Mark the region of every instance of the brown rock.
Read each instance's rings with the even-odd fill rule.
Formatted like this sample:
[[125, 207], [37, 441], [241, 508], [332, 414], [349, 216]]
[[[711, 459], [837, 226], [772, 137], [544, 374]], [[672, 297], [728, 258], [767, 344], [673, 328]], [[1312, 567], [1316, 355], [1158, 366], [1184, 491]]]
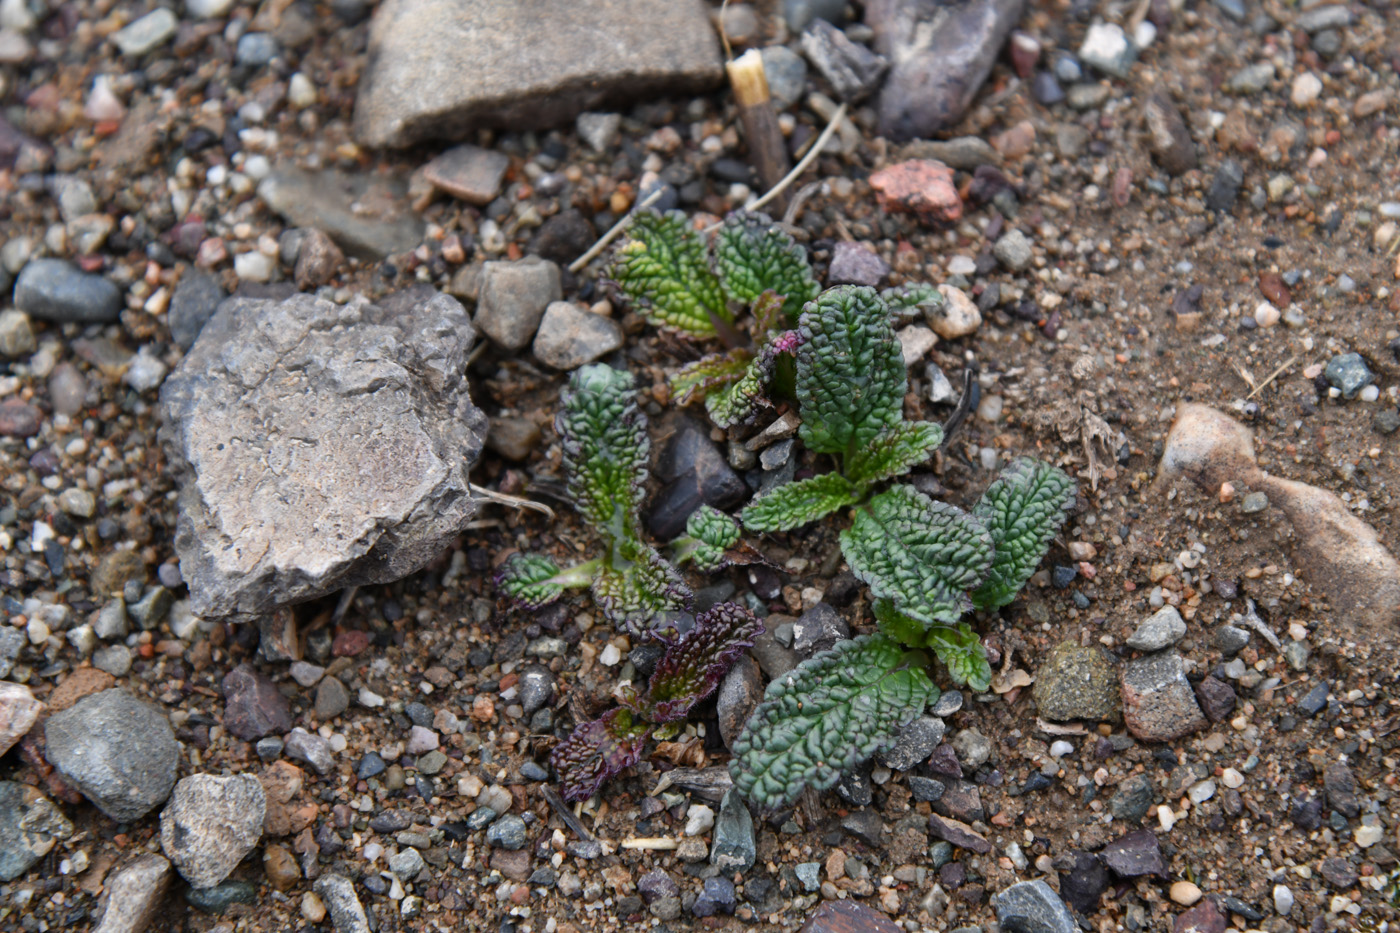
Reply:
[[307, 291], [329, 283], [344, 264], [345, 256], [328, 234], [314, 227], [307, 230], [298, 255], [294, 276], [298, 289]]
[[979, 854], [991, 853], [992, 846], [987, 840], [968, 825], [955, 819], [940, 817], [937, 813], [929, 816], [930, 832], [936, 837], [946, 841], [957, 847], [969, 850]]
[[1144, 115], [1149, 134], [1151, 151], [1159, 165], [1171, 175], [1180, 175], [1197, 167], [1198, 159], [1195, 144], [1185, 123], [1176, 107], [1165, 94], [1157, 93], [1150, 96], [1145, 106]]
[[1199, 730], [1206, 722], [1185, 675], [1181, 658], [1175, 651], [1164, 651], [1128, 662], [1122, 671], [1122, 694], [1125, 723], [1134, 736], [1143, 741], [1169, 741]]
[[472, 145], [461, 145], [448, 150], [432, 160], [423, 169], [424, 175], [431, 184], [455, 197], [478, 206], [488, 205], [499, 193], [502, 181], [509, 164], [509, 158], [502, 153]]
[[529, 851], [525, 849], [517, 850], [493, 849], [490, 858], [490, 866], [511, 880], [523, 882], [531, 875], [531, 856]]
[[227, 674], [222, 683], [225, 702], [223, 724], [230, 733], [245, 741], [252, 741], [273, 733], [285, 733], [292, 728], [292, 716], [288, 701], [267, 677], [245, 664]]
[[49, 697], [47, 705], [50, 713], [66, 710], [85, 697], [110, 688], [115, 685], [115, 678], [111, 675], [95, 668], [86, 667], [74, 670], [54, 691]]
[[42, 412], [35, 407], [19, 399], [9, 399], [0, 403], [0, 436], [19, 438], [27, 438], [38, 434], [43, 420]]
[[901, 928], [888, 918], [869, 907], [854, 901], [846, 900], [824, 903], [801, 929], [800, 933], [901, 933]]
[[145, 582], [147, 575], [145, 563], [135, 551], [128, 549], [120, 549], [112, 552], [101, 560], [91, 578], [90, 585], [94, 596], [105, 597], [120, 593], [127, 582], [133, 579]]
[[263, 857], [264, 872], [270, 884], [279, 891], [288, 891], [301, 879], [301, 871], [295, 857], [283, 846], [274, 844], [266, 846]]
[[263, 833], [270, 836], [284, 836], [293, 834], [305, 826], [295, 827], [293, 817], [288, 805], [301, 789], [304, 779], [304, 772], [290, 762], [278, 761], [271, 765], [259, 776], [267, 801]]
[[1193, 907], [1179, 915], [1175, 920], [1172, 927], [1172, 933], [1223, 933], [1227, 928], [1226, 918], [1210, 899], [1203, 899]]
[[1036, 133], [1034, 125], [1029, 120], [1024, 120], [992, 138], [992, 145], [1005, 159], [1014, 160], [1022, 158], [1032, 152], [1036, 139]]
[[1260, 290], [1266, 299], [1281, 310], [1287, 308], [1291, 303], [1291, 293], [1281, 276], [1274, 272], [1261, 272], [1258, 281]]

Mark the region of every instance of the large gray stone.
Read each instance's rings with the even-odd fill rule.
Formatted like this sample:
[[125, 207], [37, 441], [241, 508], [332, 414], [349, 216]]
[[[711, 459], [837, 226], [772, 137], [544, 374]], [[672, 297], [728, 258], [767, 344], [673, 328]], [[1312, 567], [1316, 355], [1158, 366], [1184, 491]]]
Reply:
[[69, 838], [74, 828], [58, 809], [37, 790], [27, 785], [5, 781], [0, 783], [0, 882], [8, 882], [20, 876], [45, 855], [60, 841]]
[[158, 708], [119, 689], [109, 689], [82, 699], [77, 704], [50, 717], [45, 724], [46, 756], [49, 762], [103, 812], [120, 823], [137, 820], [166, 800], [174, 784], [180, 751], [168, 720]]
[[865, 22], [875, 30], [875, 49], [893, 63], [878, 101], [880, 135], [899, 141], [928, 136], [959, 121], [988, 75], [1011, 29], [1020, 21], [1026, 0], [954, 0], [944, 3], [908, 0], [871, 0], [866, 5]]
[[180, 482], [179, 513], [175, 544], [195, 615], [250, 620], [284, 606], [356, 585], [390, 582], [415, 571], [441, 552], [475, 512], [466, 481], [486, 434], [486, 418], [471, 402], [463, 370], [475, 333], [460, 303], [423, 287], [372, 305], [361, 296], [342, 306], [304, 294], [279, 301], [236, 298], [225, 302], [162, 390], [163, 437]]
[[1182, 658], [1175, 651], [1167, 650], [1128, 662], [1122, 670], [1122, 696], [1125, 722], [1130, 732], [1142, 741], [1171, 741], [1203, 728], [1207, 723], [1185, 674]]
[[1049, 885], [1040, 880], [1018, 882], [1005, 889], [991, 899], [1002, 930], [1020, 933], [1077, 933], [1079, 927], [1067, 906]]
[[554, 263], [534, 257], [515, 262], [495, 261], [485, 263], [482, 267], [475, 324], [487, 336], [507, 350], [518, 350], [530, 343], [547, 308], [562, 297], [560, 270]]
[[259, 184], [258, 196], [274, 211], [296, 226], [317, 229], [327, 234], [347, 253], [360, 259], [375, 260], [412, 250], [421, 243], [424, 231], [423, 221], [408, 207], [406, 182], [391, 176], [341, 173], [330, 169], [313, 173], [289, 166], [280, 166]]
[[209, 888], [222, 882], [261, 839], [266, 811], [266, 795], [257, 777], [247, 774], [224, 777], [197, 773], [181, 779], [161, 816], [161, 847], [184, 878], [197, 888]]
[[100, 921], [94, 933], [143, 933], [154, 920], [173, 877], [170, 862], [160, 855], [148, 852], [108, 877], [100, 907]]
[[594, 313], [571, 302], [557, 301], [548, 305], [534, 341], [533, 350], [536, 357], [555, 369], [570, 371], [595, 360], [619, 348], [623, 342], [622, 328], [615, 320]]
[[362, 144], [401, 147], [429, 137], [455, 138], [482, 124], [524, 129], [564, 124], [583, 112], [642, 97], [708, 89], [719, 84], [723, 75], [720, 45], [702, 0], [536, 0], [526, 3], [503, 3], [496, 0], [387, 0], [377, 7], [370, 29], [368, 59], [356, 101], [355, 132]]

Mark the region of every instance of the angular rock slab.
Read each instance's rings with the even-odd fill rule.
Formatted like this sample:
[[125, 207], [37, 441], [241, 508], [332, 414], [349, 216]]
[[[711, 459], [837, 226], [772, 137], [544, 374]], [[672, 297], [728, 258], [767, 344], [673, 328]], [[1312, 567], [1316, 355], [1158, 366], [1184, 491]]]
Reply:
[[996, 913], [1002, 930], [1026, 933], [1077, 933], [1079, 926], [1059, 895], [1042, 880], [1020, 882], [1005, 889], [992, 897], [991, 901]]
[[364, 145], [402, 147], [426, 138], [453, 138], [482, 125], [529, 129], [565, 123], [585, 111], [640, 97], [709, 89], [719, 84], [723, 75], [719, 41], [702, 0], [532, 0], [526, 4], [492, 0], [388, 0], [377, 7], [370, 29], [368, 62], [358, 90], [355, 112], [355, 134]]
[[166, 800], [174, 784], [180, 749], [166, 716], [158, 708], [119, 689], [109, 689], [89, 696], [50, 717], [45, 724], [46, 756], [49, 762], [106, 815], [122, 823], [138, 819]]
[[0, 755], [4, 754], [29, 732], [37, 720], [44, 707], [43, 703], [35, 699], [27, 686], [6, 682], [0, 682]]
[[1164, 651], [1126, 663], [1122, 671], [1122, 696], [1125, 723], [1132, 734], [1141, 741], [1170, 741], [1199, 730], [1207, 724], [1185, 673], [1181, 657], [1174, 651]]
[[359, 295], [344, 306], [303, 294], [280, 301], [237, 298], [225, 302], [162, 389], [163, 439], [180, 483], [176, 546], [195, 615], [246, 622], [279, 608], [352, 586], [389, 582], [416, 571], [442, 551], [474, 513], [467, 476], [486, 435], [486, 417], [471, 403], [464, 372], [475, 331], [458, 301], [425, 288], [411, 290], [374, 305]]
[[878, 101], [880, 134], [898, 142], [928, 136], [959, 121], [988, 75], [1008, 35], [1023, 15], [1026, 0], [953, 0], [939, 3], [932, 0], [871, 0], [866, 5], [865, 21], [875, 32], [875, 49], [893, 63]]
[[262, 835], [266, 811], [266, 795], [257, 777], [247, 774], [224, 777], [198, 773], [179, 780], [168, 804], [161, 814], [161, 846], [182, 876], [197, 888], [207, 888], [221, 883], [256, 845]]
[[3, 780], [0, 784], [0, 882], [8, 882], [18, 877], [51, 851], [58, 841], [70, 838], [74, 828], [54, 804], [33, 787]]
[[100, 921], [94, 933], [144, 933], [155, 918], [173, 877], [170, 862], [160, 855], [149, 853], [138, 858], [107, 878], [100, 908]]
[[1257, 465], [1250, 430], [1221, 412], [1201, 404], [1179, 405], [1159, 467], [1158, 487], [1189, 477], [1208, 495], [1216, 495], [1222, 482], [1231, 481], [1237, 488], [1265, 492], [1270, 503], [1281, 509], [1294, 529], [1294, 557], [1303, 572], [1303, 579], [1327, 595], [1335, 618], [1356, 629], [1400, 629], [1400, 565], [1370, 525], [1354, 514], [1336, 494], [1307, 484], [1270, 475]]

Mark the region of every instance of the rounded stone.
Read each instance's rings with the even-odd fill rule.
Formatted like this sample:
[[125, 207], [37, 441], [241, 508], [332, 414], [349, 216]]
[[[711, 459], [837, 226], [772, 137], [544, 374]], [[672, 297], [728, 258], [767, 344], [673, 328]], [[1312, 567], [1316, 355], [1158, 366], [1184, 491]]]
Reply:
[[90, 696], [51, 717], [46, 724], [46, 758], [107, 816], [124, 823], [138, 819], [165, 801], [174, 785], [180, 750], [167, 718], [159, 709], [118, 689], [109, 689]]
[[1122, 713], [1117, 673], [1112, 663], [1100, 648], [1084, 647], [1067, 640], [1058, 645], [1037, 672], [1033, 693], [1040, 715], [1055, 722], [1082, 719], [1101, 721], [1117, 721]]

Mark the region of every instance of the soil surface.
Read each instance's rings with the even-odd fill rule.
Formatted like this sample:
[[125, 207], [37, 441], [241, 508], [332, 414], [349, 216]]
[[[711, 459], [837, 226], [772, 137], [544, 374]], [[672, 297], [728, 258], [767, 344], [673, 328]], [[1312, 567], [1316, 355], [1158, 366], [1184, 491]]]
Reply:
[[[295, 654], [341, 678], [351, 701], [318, 716], [318, 687], [298, 685], [255, 626], [198, 628], [178, 639], [168, 623], [130, 636], [130, 668], [104, 680], [72, 646], [25, 648], [14, 675], [46, 702], [116, 683], [168, 711], [183, 747], [180, 773], [266, 773], [272, 765], [224, 729], [223, 677], [242, 662], [255, 665], [289, 697], [296, 723], [330, 738], [337, 768], [323, 777], [306, 765], [283, 826], [234, 872], [224, 912], [188, 906], [179, 880], [152, 930], [326, 930], [310, 892], [316, 874], [347, 875], [378, 930], [792, 929], [827, 899], [856, 899], [908, 929], [995, 928], [990, 896], [1019, 880], [1043, 877], [1059, 889], [1076, 861], [1138, 826], [1111, 803], [1136, 774], [1151, 787], [1146, 817], [1166, 860], [1162, 876], [1115, 879], [1087, 915], [1087, 930], [1179, 930], [1189, 880], [1226, 920], [1245, 930], [1380, 930], [1396, 920], [1397, 630], [1350, 627], [1325, 596], [1326, 565], [1300, 565], [1293, 529], [1275, 506], [1246, 512], [1247, 488], [1232, 495], [1153, 481], [1177, 405], [1203, 401], [1247, 423], [1263, 469], [1337, 493], [1393, 553], [1400, 548], [1399, 418], [1400, 20], [1394, 7], [1358, 4], [1321, 51], [1292, 6], [1248, 3], [1239, 22], [1219, 3], [1177, 8], [1124, 79], [1084, 79], [1091, 107], [1043, 103], [1004, 57], [955, 135], [992, 140], [997, 166], [957, 173], [966, 215], [948, 226], [881, 209], [866, 179], [876, 169], [924, 151], [875, 138], [873, 110], [856, 107], [851, 148], [821, 156], [804, 182], [819, 181], [791, 220], [822, 278], [838, 241], [867, 242], [891, 267], [886, 282], [953, 282], [981, 306], [984, 321], [972, 336], [939, 343], [929, 356], [954, 383], [973, 366], [982, 400], [918, 481], [966, 507], [1011, 457], [1030, 453], [1064, 466], [1081, 482], [1078, 508], [1023, 597], [979, 626], [998, 661], [998, 692], [966, 698], [945, 723], [979, 803], [951, 813], [983, 832], [992, 853], [940, 848], [906, 774], [874, 768], [867, 805], [830, 791], [756, 824], [757, 863], [735, 880], [733, 913], [702, 918], [712, 830], [687, 838], [688, 809], [719, 801], [666, 783], [666, 771], [727, 763], [711, 700], [681, 737], [577, 811], [602, 853], [590, 852], [545, 795], [548, 750], [632, 674], [629, 638], [607, 628], [581, 595], [531, 616], [497, 598], [490, 571], [515, 549], [578, 556], [596, 545], [563, 503], [552, 419], [565, 375], [486, 346], [471, 364], [472, 396], [492, 418], [540, 428], [507, 460], [497, 437], [473, 472], [478, 485], [553, 505], [556, 519], [487, 503], [454, 550], [409, 579], [294, 609]], [[0, 240], [30, 239], [37, 254], [77, 255], [52, 241], [59, 216], [43, 179], [55, 171], [84, 178], [117, 226], [90, 264], [118, 282], [148, 281], [111, 327], [32, 323], [40, 348], [0, 367], [6, 395], [37, 406], [45, 422], [34, 438], [0, 440], [6, 616], [29, 632], [28, 600], [69, 605], [76, 624], [103, 607], [89, 580], [117, 549], [135, 549], [143, 577], [173, 563], [174, 485], [163, 469], [154, 396], [118, 379], [131, 352], [148, 345], [170, 366], [180, 359], [161, 303], [194, 258], [174, 251], [168, 190], [193, 198], [213, 235], [242, 250], [289, 228], [244, 185], [254, 158], [410, 180], [441, 145], [390, 154], [359, 149], [349, 132], [366, 31], [315, 6], [292, 67], [238, 71], [218, 19], [184, 24], [170, 52], [136, 69], [102, 39], [135, 11], [76, 2], [49, 19], [55, 53], [2, 72], [7, 118], [54, 149], [50, 164], [1, 172]], [[651, 172], [672, 183], [684, 211], [719, 215], [743, 203], [743, 145], [730, 96], [720, 93], [625, 111], [618, 140], [599, 155], [570, 129], [536, 134], [481, 133], [474, 141], [511, 156], [502, 193], [480, 210], [411, 182], [428, 234], [418, 251], [384, 260], [344, 259], [327, 289], [381, 295], [424, 281], [471, 300], [474, 263], [540, 252], [566, 265], [632, 204]], [[1124, 640], [1161, 605], [1178, 606], [1188, 631], [1177, 646], [1193, 683], [1213, 673], [1239, 697], [1233, 710], [1186, 737], [1161, 744], [1134, 740], [1121, 723], [1052, 725], [1039, 718], [1029, 683], [1059, 642], [1100, 645], [1121, 662], [1135, 656]], [[76, 831], [27, 873], [0, 887], [0, 929], [88, 928], [107, 872], [140, 851], [160, 851], [157, 814], [119, 825], [77, 797], [60, 804]], [[829, 594], [854, 633], [872, 629], [868, 592], [849, 586], [831, 521], [809, 533], [749, 538], [782, 572], [727, 571], [692, 583], [792, 618]], [[606, 360], [636, 373], [659, 451], [673, 422], [664, 379], [698, 350], [657, 332], [615, 303], [628, 343]], [[1037, 3], [1020, 26], [1044, 44], [1038, 69], [1079, 48], [1092, 17], [1130, 18], [1121, 5]], [[1178, 172], [1143, 116], [1157, 94], [1182, 118], [1197, 164]], [[80, 114], [95, 75], [110, 75], [132, 113], [114, 132]], [[489, 799], [525, 817], [525, 848], [494, 847], [471, 815]], [[1336, 356], [1361, 354], [1380, 397], [1339, 398], [1322, 371]], [[37, 748], [26, 742], [0, 760], [0, 778], [56, 790]], [[52, 402], [54, 365], [74, 365], [91, 388], [79, 412], [60, 417]], [[1281, 648], [1256, 631], [1238, 654], [1223, 651], [1217, 631], [1251, 604]], [[930, 401], [923, 362], [911, 367], [906, 415], [943, 422], [953, 406]], [[545, 667], [556, 687], [542, 719], [519, 705], [521, 674]], [[415, 724], [438, 732], [445, 757], [429, 775], [406, 747]], [[595, 264], [563, 279], [566, 299], [609, 302]], [[367, 850], [422, 849], [417, 878], [396, 878]], [[297, 111], [278, 94], [293, 70], [312, 77], [318, 101]], [[98, 499], [91, 519], [57, 509], [55, 493], [78, 484]], [[25, 547], [45, 521], [63, 546], [58, 565]], [[811, 138], [826, 122], [803, 103], [790, 108], [794, 138]], [[992, 246], [1012, 226], [1026, 235], [1028, 257], [997, 257]], [[1272, 63], [1263, 88], [1230, 92], [1242, 67]], [[211, 266], [230, 292], [280, 287], [240, 281], [228, 260]], [[1244, 171], [1237, 197], [1216, 203], [1227, 161]], [[233, 115], [262, 98], [266, 119], [240, 132]], [[1312, 716], [1298, 704], [1321, 683], [1328, 701]], [[1356, 802], [1337, 783], [1338, 762], [1354, 777]], [[810, 890], [796, 868], [815, 861], [821, 870]], [[1305, 73], [1321, 80], [1312, 100], [1296, 84]], [[583, 223], [539, 226], [571, 208]], [[798, 446], [798, 470], [827, 468]]]

